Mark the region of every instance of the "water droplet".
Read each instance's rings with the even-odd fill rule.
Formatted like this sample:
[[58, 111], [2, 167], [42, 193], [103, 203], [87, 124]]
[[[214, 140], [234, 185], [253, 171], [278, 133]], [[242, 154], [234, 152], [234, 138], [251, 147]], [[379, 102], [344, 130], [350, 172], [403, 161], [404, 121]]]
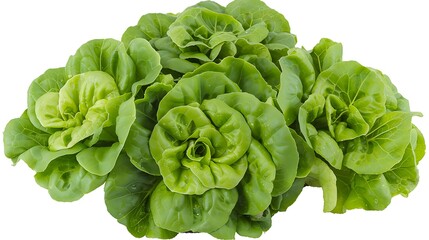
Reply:
[[137, 189], [137, 185], [135, 184], [131, 184], [133, 185], [130, 185], [128, 189], [131, 191], [136, 191]]

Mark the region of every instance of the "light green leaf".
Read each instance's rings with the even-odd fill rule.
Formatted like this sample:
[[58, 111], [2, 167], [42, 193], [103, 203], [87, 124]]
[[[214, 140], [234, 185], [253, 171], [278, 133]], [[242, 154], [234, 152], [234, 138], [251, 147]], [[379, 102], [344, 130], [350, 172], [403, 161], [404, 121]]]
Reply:
[[[105, 73], [97, 71], [98, 72], [87, 72], [76, 76], [68, 80], [66, 84], [61, 88], [59, 92], [49, 92], [38, 98], [35, 105], [35, 109], [36, 115], [43, 127], [63, 129], [56, 132], [49, 137], [49, 146], [51, 150], [55, 151], [72, 147], [79, 142], [95, 134], [99, 134], [102, 128], [111, 126], [114, 119], [108, 119], [115, 116], [118, 108], [123, 98], [119, 96], [118, 89], [112, 77]], [[112, 109], [109, 105], [113, 105]]]
[[323, 71], [327, 69], [336, 63], [341, 62], [343, 53], [342, 44], [338, 43], [326, 38], [322, 38], [315, 46], [311, 52], [312, 57], [317, 75]]
[[230, 93], [219, 95], [217, 98], [223, 101], [233, 108], [240, 112], [246, 118], [247, 124], [251, 129], [253, 137], [262, 144], [271, 155], [273, 161], [276, 167], [276, 177], [274, 181], [274, 188], [271, 196], [276, 196], [284, 193], [291, 187], [296, 176], [298, 166], [299, 156], [295, 142], [280, 112], [274, 106], [260, 102], [257, 98], [250, 94], [246, 93]]
[[250, 93], [254, 95], [261, 101], [265, 101], [269, 98], [274, 96], [275, 94], [274, 90], [269, 86], [260, 73], [256, 68], [256, 67], [242, 59], [231, 57], [227, 57], [219, 63], [212, 62], [204, 64], [192, 72], [185, 74], [183, 78], [187, 78], [206, 72], [219, 72], [224, 73], [226, 77], [227, 77], [238, 85], [242, 90], [242, 91]]
[[134, 63], [136, 67], [136, 82], [132, 86], [132, 90], [133, 94], [137, 94], [141, 86], [144, 86], [153, 83], [159, 75], [162, 68], [159, 54], [155, 51], [147, 40], [140, 38], [138, 38], [131, 41], [128, 48], [128, 53]]
[[350, 193], [347, 199], [344, 203], [344, 207], [347, 209], [354, 209], [358, 208], [368, 210], [383, 210], [389, 205], [391, 201], [392, 195], [390, 191], [389, 184], [384, 176], [385, 175], [359, 175], [354, 175]]
[[64, 68], [57, 68], [55, 69], [49, 69], [44, 73], [33, 81], [30, 86], [28, 90], [27, 99], [28, 110], [27, 111], [28, 116], [32, 124], [37, 128], [45, 132], [51, 132], [55, 130], [45, 129], [41, 124], [35, 113], [35, 106], [36, 102], [40, 97], [49, 92], [58, 92], [60, 88], [64, 85], [67, 80]]
[[[365, 67], [356, 62], [350, 61], [346, 61], [337, 63], [321, 73], [318, 77], [312, 91], [313, 93], [323, 95], [326, 99], [330, 95], [332, 95], [327, 102], [328, 117], [327, 118], [330, 131], [337, 141], [349, 140], [367, 134], [364, 130], [368, 130], [374, 125], [375, 121], [385, 113], [386, 109], [386, 97], [383, 91], [385, 87], [383, 77], [379, 72]], [[362, 127], [366, 124], [369, 128]], [[342, 135], [345, 130], [346, 134]], [[355, 132], [352, 136], [351, 132]]]
[[[193, 58], [205, 61], [212, 61], [230, 50], [233, 45], [223, 43], [233, 42], [237, 39], [237, 35], [243, 32], [244, 30], [239, 22], [230, 15], [214, 12], [206, 8], [195, 7], [186, 9], [184, 12], [180, 13], [175, 21], [171, 24], [167, 34], [177, 46], [181, 48], [186, 55], [183, 55], [182, 58]], [[234, 50], [228, 54], [236, 55], [235, 54]]]
[[360, 174], [380, 174], [390, 170], [395, 165], [400, 162], [409, 143], [411, 128], [412, 128], [411, 119], [411, 114], [402, 112], [388, 112], [376, 121], [373, 127], [367, 135], [356, 139], [350, 142], [347, 147], [347, 152], [344, 159], [344, 165], [349, 168]]
[[259, 0], [235, 0], [228, 4], [226, 8], [226, 13], [232, 16], [242, 23], [243, 27], [247, 29], [256, 24], [263, 22], [267, 25], [268, 30], [271, 32], [289, 32], [290, 30], [289, 24], [283, 15], [273, 9], [269, 8], [266, 4]]
[[217, 99], [204, 100], [200, 107], [186, 106], [175, 107], [160, 119], [154, 129], [149, 142], [152, 155], [158, 164], [166, 186], [175, 192], [185, 194], [201, 194], [212, 188], [223, 188], [230, 189], [236, 187], [244, 175], [247, 169], [247, 160], [244, 155], [250, 144], [250, 130], [241, 114]]
[[336, 176], [329, 166], [320, 159], [316, 158], [310, 173], [306, 179], [306, 183], [311, 186], [318, 186], [322, 187], [323, 191], [324, 207], [324, 212], [330, 212], [336, 207], [337, 203], [337, 188], [336, 183], [337, 179]]
[[125, 47], [122, 42], [112, 39], [95, 39], [84, 44], [76, 51], [75, 55], [70, 57], [65, 68], [67, 77], [70, 78], [79, 74], [91, 71], [102, 71], [107, 73], [113, 77], [121, 94], [131, 92], [131, 87], [135, 81], [136, 77], [136, 67], [132, 58], [128, 55]]
[[167, 36], [167, 32], [171, 23], [173, 23], [176, 17], [170, 14], [154, 13], [150, 13], [142, 16], [138, 22], [136, 26], [129, 27], [124, 33], [121, 39], [127, 47], [131, 41], [137, 38], [143, 38], [150, 42], [154, 40], [162, 38]]
[[204, 99], [210, 99], [222, 94], [229, 92], [236, 92], [240, 91], [239, 86], [228, 78], [224, 74], [217, 72], [205, 72], [188, 78], [182, 78], [177, 84], [160, 102], [157, 115], [158, 120], [162, 118], [169, 110], [175, 107], [187, 105], [193, 103], [197, 103], [201, 104]]
[[124, 145], [130, 130], [131, 126], [135, 120], [136, 116], [135, 104], [134, 103], [134, 98], [131, 98], [126, 101], [120, 105], [118, 113], [116, 119], [115, 132], [117, 136], [118, 141], [107, 147], [95, 147], [87, 148], [83, 150], [77, 154], [77, 159], [80, 164], [88, 171], [94, 174], [102, 176], [108, 174], [112, 170], [115, 165], [117, 159]]
[[308, 98], [315, 81], [315, 72], [311, 58], [307, 51], [303, 49], [296, 48], [288, 51], [288, 55], [279, 60], [282, 70], [280, 78], [280, 89], [277, 97], [277, 101], [288, 125], [290, 125], [297, 119], [300, 106]]

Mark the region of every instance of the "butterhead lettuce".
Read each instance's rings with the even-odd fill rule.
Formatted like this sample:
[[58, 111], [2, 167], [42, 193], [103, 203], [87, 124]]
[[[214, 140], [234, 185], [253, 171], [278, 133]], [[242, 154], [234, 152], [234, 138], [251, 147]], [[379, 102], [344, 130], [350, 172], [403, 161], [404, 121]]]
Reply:
[[135, 237], [172, 238], [181, 233], [206, 233], [221, 239], [233, 239], [237, 235], [258, 238], [273, 225], [273, 215], [286, 211], [307, 187], [320, 187], [323, 191], [324, 211], [338, 213], [353, 209], [384, 210], [396, 195], [407, 196], [417, 186], [419, 179], [418, 164], [424, 156], [426, 147], [423, 135], [411, 119], [423, 114], [412, 111], [408, 100], [400, 94], [388, 76], [380, 71], [343, 58], [343, 45], [324, 37], [311, 50], [296, 46], [297, 40], [284, 16], [259, 0], [234, 0], [226, 6], [210, 1], [202, 1], [177, 13], [149, 13], [142, 16], [136, 25], [127, 28], [119, 41], [112, 39], [97, 39], [86, 42], [68, 60], [63, 67], [50, 69], [34, 80], [28, 90], [27, 107], [19, 118], [11, 119], [4, 131], [4, 153], [15, 165], [22, 159], [35, 173], [35, 181], [57, 201], [75, 201], [104, 184], [104, 199], [107, 211]]
[[[132, 47], [127, 50], [121, 42], [111, 39], [91, 40], [78, 49], [75, 55], [71, 56], [65, 67], [48, 70], [32, 82], [28, 91], [28, 108], [21, 117], [10, 121], [6, 127], [4, 133], [5, 154], [16, 164], [21, 159], [36, 172], [35, 179], [43, 187], [47, 188], [54, 199], [61, 201], [74, 201], [103, 184], [107, 175], [113, 168], [117, 159], [123, 148], [130, 128], [136, 118], [135, 97], [142, 86], [153, 82], [158, 75], [161, 68], [158, 55], [145, 40], [141, 39], [132, 42]], [[141, 60], [144, 54], [145, 62]]]

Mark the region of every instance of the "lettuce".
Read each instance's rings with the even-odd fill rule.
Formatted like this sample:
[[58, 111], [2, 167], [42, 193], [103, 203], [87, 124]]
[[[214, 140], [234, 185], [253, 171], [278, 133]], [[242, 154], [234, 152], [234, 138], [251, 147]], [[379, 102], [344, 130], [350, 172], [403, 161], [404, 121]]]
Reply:
[[388, 76], [377, 70], [343, 58], [343, 45], [324, 37], [311, 50], [295, 46], [297, 40], [284, 16], [259, 0], [234, 0], [225, 7], [212, 1], [202, 1], [175, 14], [151, 13], [142, 16], [136, 25], [126, 28], [120, 41], [112, 39], [97, 39], [86, 42], [68, 60], [63, 67], [48, 70], [33, 81], [28, 89], [27, 106], [20, 117], [10, 120], [4, 131], [4, 153], [15, 165], [22, 159], [35, 173], [35, 180], [56, 201], [75, 201], [104, 184], [104, 199], [107, 211], [135, 237], [172, 238], [182, 232], [204, 232], [216, 238], [233, 239], [236, 235], [257, 238], [270, 229], [274, 215], [287, 210], [308, 186], [322, 188], [325, 212], [344, 213], [350, 209], [384, 210], [396, 195], [408, 196], [417, 186], [419, 179], [418, 165], [425, 154], [425, 138], [411, 120], [423, 114], [412, 111], [408, 100], [400, 94]]
[[127, 50], [121, 42], [111, 39], [91, 40], [80, 47], [63, 68], [51, 69], [47, 71], [32, 82], [28, 91], [28, 108], [21, 117], [11, 120], [7, 125], [4, 132], [5, 155], [13, 160], [15, 164], [20, 160], [26, 162], [28, 166], [36, 172], [35, 176], [37, 183], [48, 190], [52, 198], [61, 201], [74, 201], [103, 184], [108, 174], [113, 168], [117, 159], [125, 144], [130, 129], [136, 117], [136, 107], [134, 101], [142, 86], [152, 83], [157, 77], [161, 68], [159, 56], [144, 39], [135, 39]]

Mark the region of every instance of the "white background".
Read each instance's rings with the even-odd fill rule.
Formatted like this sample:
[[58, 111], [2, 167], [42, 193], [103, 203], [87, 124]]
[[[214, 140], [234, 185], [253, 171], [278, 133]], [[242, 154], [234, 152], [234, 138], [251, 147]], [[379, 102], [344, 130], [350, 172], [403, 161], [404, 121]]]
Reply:
[[[310, 49], [324, 36], [343, 43], [345, 60], [357, 60], [364, 65], [379, 69], [388, 74], [403, 95], [409, 99], [413, 110], [423, 112], [427, 117], [413, 119], [415, 123], [429, 140], [429, 129], [426, 123], [429, 116], [427, 81], [429, 65], [428, 34], [429, 17], [427, 4], [422, 0], [394, 1], [366, 0], [352, 1], [330, 0], [288, 0], [284, 1], [266, 0], [269, 6], [284, 14], [290, 23], [292, 31], [298, 36], [298, 45]], [[2, 132], [8, 120], [19, 116], [26, 107], [27, 88], [32, 80], [49, 68], [64, 66], [69, 56], [82, 44], [94, 38], [120, 38], [123, 31], [129, 26], [136, 24], [141, 15], [152, 12], [179, 12], [198, 1], [194, 0], [160, 0], [152, 1], [122, 0], [118, 1], [98, 0], [49, 1], [43, 0], [15, 0], [0, 2], [0, 102], [1, 106], [0, 127]], [[3, 156], [3, 144], [0, 145], [0, 239], [64, 239], [115, 239], [120, 240], [135, 239], [105, 210], [102, 187], [74, 203], [58, 203], [51, 199], [46, 191], [34, 183], [33, 172], [22, 162], [13, 168], [10, 160]], [[429, 213], [429, 160], [427, 156], [419, 165], [421, 177], [419, 187], [407, 198], [395, 197], [389, 207], [381, 212], [354, 210], [342, 215], [324, 213], [321, 189], [306, 188], [295, 204], [286, 212], [276, 215], [273, 219], [273, 226], [261, 239], [372, 239], [428, 239], [427, 217]], [[211, 239], [207, 234], [180, 234], [176, 239]], [[225, 6], [229, 1], [218, 0]]]

